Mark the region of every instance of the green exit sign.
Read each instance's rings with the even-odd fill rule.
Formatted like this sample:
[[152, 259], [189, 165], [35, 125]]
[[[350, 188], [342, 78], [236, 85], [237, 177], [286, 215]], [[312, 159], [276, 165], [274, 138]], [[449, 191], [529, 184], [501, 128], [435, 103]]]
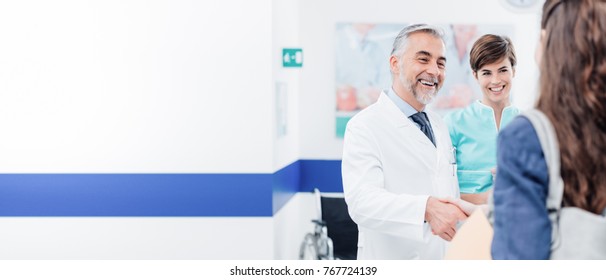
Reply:
[[282, 55], [283, 61], [283, 67], [296, 67], [301, 68], [303, 63], [303, 53], [302, 49], [294, 49], [290, 48], [288, 49], [284, 48], [283, 51]]

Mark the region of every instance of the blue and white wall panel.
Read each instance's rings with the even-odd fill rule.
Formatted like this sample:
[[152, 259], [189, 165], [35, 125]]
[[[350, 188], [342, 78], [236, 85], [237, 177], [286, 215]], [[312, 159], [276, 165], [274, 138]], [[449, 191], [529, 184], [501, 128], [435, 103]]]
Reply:
[[178, 0], [136, 1], [3, 1], [0, 5], [0, 119], [0, 259], [273, 259], [272, 176], [274, 169], [272, 129], [271, 14], [271, 0], [234, 0], [211, 2]]

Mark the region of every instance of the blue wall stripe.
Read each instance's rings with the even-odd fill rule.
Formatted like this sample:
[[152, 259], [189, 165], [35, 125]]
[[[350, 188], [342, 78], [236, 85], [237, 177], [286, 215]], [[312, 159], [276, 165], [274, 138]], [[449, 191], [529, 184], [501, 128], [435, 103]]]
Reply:
[[342, 192], [340, 165], [340, 160], [298, 160], [273, 174], [0, 174], [0, 216], [166, 216], [252, 217], [270, 217], [282, 208], [297, 192], [310, 191], [317, 187], [324, 192]]
[[341, 170], [341, 160], [301, 160], [301, 182], [299, 191], [304, 192], [309, 192], [316, 188], [323, 192], [343, 192]]
[[272, 216], [271, 175], [259, 174], [0, 174], [0, 216], [7, 216], [268, 216]]
[[273, 210], [273, 214], [277, 213], [299, 190], [300, 178], [300, 161], [295, 161], [295, 162], [283, 168], [274, 174], [273, 179], [273, 202], [272, 206]]

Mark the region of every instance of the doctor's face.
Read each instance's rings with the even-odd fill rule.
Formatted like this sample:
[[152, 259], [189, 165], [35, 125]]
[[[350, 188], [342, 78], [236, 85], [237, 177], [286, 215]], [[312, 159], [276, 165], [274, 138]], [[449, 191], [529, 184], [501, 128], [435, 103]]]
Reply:
[[443, 41], [439, 38], [427, 33], [418, 32], [410, 35], [407, 46], [400, 58], [398, 70], [398, 80], [408, 94], [412, 94], [417, 101], [424, 105], [429, 104], [435, 97], [442, 86], [445, 76], [445, 66], [446, 62], [445, 55], [445, 47]]

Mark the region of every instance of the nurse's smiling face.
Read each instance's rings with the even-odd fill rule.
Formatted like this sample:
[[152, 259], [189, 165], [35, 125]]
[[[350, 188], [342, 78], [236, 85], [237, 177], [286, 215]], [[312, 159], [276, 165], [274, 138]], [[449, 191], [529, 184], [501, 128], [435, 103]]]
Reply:
[[476, 72], [474, 72], [474, 76], [479, 84], [483, 94], [482, 103], [489, 106], [494, 105], [501, 107], [508, 106], [510, 102], [509, 100], [511, 85], [512, 87], [512, 80], [515, 74], [515, 71], [511, 64], [510, 60], [505, 57], [499, 61], [485, 65]]

